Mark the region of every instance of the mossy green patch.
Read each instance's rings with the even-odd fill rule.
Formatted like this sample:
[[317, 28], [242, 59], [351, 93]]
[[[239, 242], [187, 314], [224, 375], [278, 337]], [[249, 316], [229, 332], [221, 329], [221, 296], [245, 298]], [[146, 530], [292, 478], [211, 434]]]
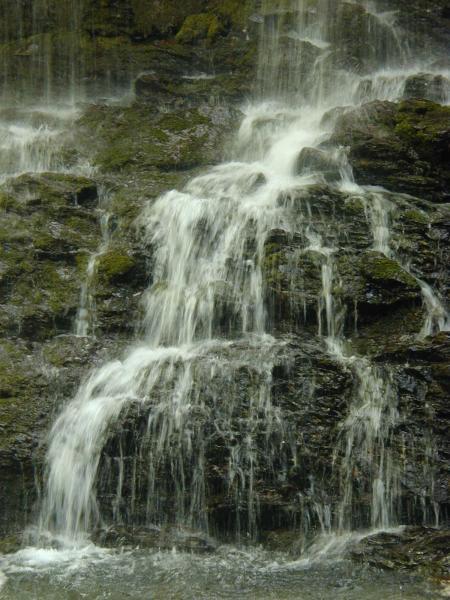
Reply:
[[431, 222], [429, 217], [426, 212], [416, 209], [409, 209], [404, 212], [402, 216], [405, 220], [416, 224], [425, 225], [430, 225]]
[[180, 30], [176, 36], [177, 42], [184, 44], [193, 44], [205, 40], [210, 43], [214, 41], [223, 31], [223, 27], [217, 16], [209, 13], [201, 13], [199, 14], [191, 15], [186, 18]]
[[206, 125], [210, 124], [210, 120], [198, 111], [187, 111], [184, 113], [164, 113], [161, 118], [158, 119], [157, 125], [163, 130], [167, 130], [171, 133], [181, 133], [199, 125]]
[[210, 10], [220, 16], [223, 21], [233, 29], [241, 29], [246, 27], [247, 22], [252, 10], [252, 3], [244, 0], [213, 0], [210, 4]]
[[395, 133], [403, 140], [410, 144], [422, 155], [432, 158], [434, 150], [435, 143], [438, 142], [441, 136], [450, 130], [450, 107], [440, 105], [428, 100], [408, 100], [400, 103], [396, 117]]
[[97, 276], [102, 283], [107, 284], [113, 283], [125, 278], [136, 266], [135, 260], [124, 251], [116, 249], [118, 250], [112, 250], [100, 256], [97, 263]]
[[286, 264], [286, 256], [279, 244], [272, 242], [267, 244], [266, 245], [262, 268], [265, 285], [271, 289], [280, 291], [286, 287], [285, 275], [284, 274], [281, 267]]
[[368, 278], [376, 282], [394, 282], [403, 286], [415, 289], [419, 289], [420, 287], [416, 279], [401, 267], [401, 265], [396, 261], [378, 253], [373, 252], [364, 258], [363, 269]]
[[10, 195], [3, 192], [0, 192], [0, 211], [13, 211], [19, 209], [20, 206], [16, 199]]

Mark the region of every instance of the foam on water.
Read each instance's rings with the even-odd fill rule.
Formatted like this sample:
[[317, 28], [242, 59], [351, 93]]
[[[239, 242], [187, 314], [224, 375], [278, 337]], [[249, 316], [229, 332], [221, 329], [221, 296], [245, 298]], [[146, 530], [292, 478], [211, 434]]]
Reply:
[[[347, 561], [336, 560], [306, 564], [301, 561], [292, 561], [287, 554], [263, 551], [257, 548], [250, 549], [221, 546], [212, 555], [198, 555], [173, 551], [144, 551], [136, 550], [102, 556], [73, 556], [73, 563], [69, 560], [51, 564], [52, 559], [33, 556], [33, 549], [23, 560], [32, 566], [24, 566], [23, 571], [6, 568], [8, 576], [2, 591], [2, 598], [9, 600], [25, 600], [31, 597], [57, 600], [63, 597], [82, 597], [88, 600], [104, 597], [112, 599], [154, 597], [175, 600], [198, 600], [244, 598], [255, 600], [320, 600], [333, 597], [337, 600], [378, 600], [381, 594], [391, 600], [424, 600], [438, 597], [439, 588], [421, 582], [407, 574], [384, 573], [377, 570], [355, 568]], [[34, 566], [42, 561], [42, 567]]]
[[51, 571], [58, 567], [63, 567], [64, 569], [77, 570], [81, 568], [85, 565], [103, 561], [111, 555], [108, 551], [92, 544], [79, 548], [69, 548], [63, 549], [32, 547], [27, 547], [11, 556], [4, 557], [0, 560], [6, 573], [10, 574], [16, 574], [22, 572], [40, 571], [47, 570]]

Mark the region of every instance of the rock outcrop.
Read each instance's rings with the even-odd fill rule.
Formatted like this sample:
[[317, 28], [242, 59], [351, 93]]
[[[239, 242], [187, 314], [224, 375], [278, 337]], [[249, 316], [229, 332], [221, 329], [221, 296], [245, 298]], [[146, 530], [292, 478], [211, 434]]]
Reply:
[[425, 100], [404, 100], [398, 104], [377, 101], [349, 111], [338, 117], [332, 142], [349, 148], [349, 157], [356, 181], [364, 185], [381, 185], [392, 191], [407, 193], [436, 202], [447, 202], [450, 177], [448, 168], [450, 152], [450, 108]]

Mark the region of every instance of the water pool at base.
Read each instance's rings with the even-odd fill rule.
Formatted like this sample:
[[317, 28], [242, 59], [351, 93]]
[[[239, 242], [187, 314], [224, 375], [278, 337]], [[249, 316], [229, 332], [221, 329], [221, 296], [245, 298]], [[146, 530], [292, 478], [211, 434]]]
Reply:
[[423, 600], [445, 597], [445, 592], [430, 582], [415, 575], [393, 571], [383, 571], [344, 560], [312, 564], [305, 560], [292, 560], [288, 555], [255, 549], [243, 550], [223, 545], [213, 554], [204, 555], [166, 551], [135, 550], [119, 552], [90, 547], [73, 551], [62, 551], [27, 548], [14, 555], [0, 558], [3, 585], [0, 594], [1, 600], [98, 600], [102, 599], [189, 600], [241, 599], [264, 600]]

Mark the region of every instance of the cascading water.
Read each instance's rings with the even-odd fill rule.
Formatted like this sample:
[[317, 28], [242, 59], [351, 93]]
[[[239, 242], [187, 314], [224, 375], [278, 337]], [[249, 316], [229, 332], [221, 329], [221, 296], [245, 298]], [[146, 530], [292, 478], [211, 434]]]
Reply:
[[[389, 256], [389, 213], [382, 192], [356, 187], [343, 149], [320, 147], [328, 134], [326, 113], [332, 108], [381, 97], [394, 99], [409, 75], [408, 52], [389, 14], [379, 15], [367, 4], [322, 0], [315, 4], [301, 0], [282, 10], [272, 10], [270, 1], [265, 3], [258, 75], [260, 102], [248, 108], [237, 137], [234, 162], [223, 164], [192, 180], [183, 191], [170, 191], [148, 206], [138, 219], [137, 227], [152, 258], [152, 284], [145, 294], [139, 344], [132, 347], [120, 361], [111, 362], [92, 372], [56, 421], [49, 436], [45, 493], [40, 522], [41, 533], [48, 530], [74, 544], [109, 517], [117, 522], [174, 523], [208, 529], [211, 497], [225, 480], [230, 518], [238, 535], [254, 537], [259, 528], [260, 496], [257, 488], [263, 471], [271, 482], [283, 483], [289, 470], [302, 464], [297, 432], [288, 412], [272, 398], [272, 374], [275, 366], [286, 360], [284, 349], [287, 342], [272, 336], [267, 312], [264, 276], [265, 249], [273, 230], [303, 239], [302, 252], [312, 253], [320, 266], [321, 288], [317, 297], [317, 334], [332, 359], [352, 375], [354, 386], [346, 417], [340, 425], [335, 448], [332, 479], [338, 481], [339, 499], [335, 502], [312, 497], [323, 532], [348, 531], [356, 527], [386, 528], [398, 524], [398, 478], [401, 467], [391, 448], [398, 412], [393, 374], [354, 353], [344, 335], [345, 310], [336, 291], [340, 278], [336, 259], [340, 252], [331, 234], [334, 222], [317, 222], [301, 192], [321, 183], [365, 201], [375, 250]], [[433, 290], [424, 283], [422, 287], [427, 314], [424, 334], [445, 326], [446, 312]], [[346, 34], [351, 22], [368, 42], [355, 48]], [[113, 499], [106, 508], [96, 492], [104, 485]], [[221, 472], [214, 478], [207, 462], [214, 452]], [[140, 424], [131, 436], [125, 424], [128, 418]], [[108, 447], [115, 444], [118, 461], [108, 460]], [[80, 311], [78, 334], [85, 333], [85, 320]], [[302, 528], [305, 533], [312, 515], [304, 513]], [[354, 507], [365, 497], [363, 515]]]

